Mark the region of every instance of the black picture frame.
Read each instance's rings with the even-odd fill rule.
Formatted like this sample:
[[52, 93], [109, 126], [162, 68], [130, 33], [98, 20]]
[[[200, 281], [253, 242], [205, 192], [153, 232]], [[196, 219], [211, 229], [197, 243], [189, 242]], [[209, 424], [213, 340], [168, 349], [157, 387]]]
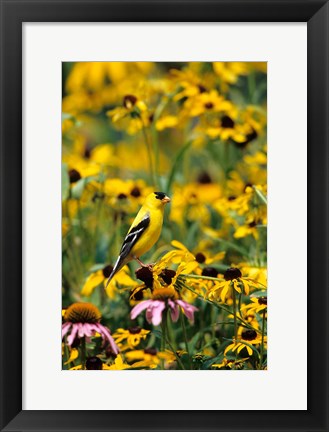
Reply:
[[[0, 428], [4, 431], [71, 431], [75, 430], [88, 431], [255, 431], [329, 431], [328, 410], [328, 176], [328, 123], [329, 21], [329, 6], [327, 1], [319, 0], [241, 0], [152, 1], [68, 0], [64, 2], [59, 0], [1, 0], [1, 207], [1, 297], [0, 301], [1, 313], [0, 359], [1, 411]], [[308, 409], [304, 411], [70, 411], [22, 411], [22, 404], [22, 51], [22, 22], [51, 22], [282, 22], [307, 22], [308, 48], [308, 91], [308, 171], [308, 330], [307, 334], [308, 342]], [[298, 269], [283, 270], [297, 272]]]

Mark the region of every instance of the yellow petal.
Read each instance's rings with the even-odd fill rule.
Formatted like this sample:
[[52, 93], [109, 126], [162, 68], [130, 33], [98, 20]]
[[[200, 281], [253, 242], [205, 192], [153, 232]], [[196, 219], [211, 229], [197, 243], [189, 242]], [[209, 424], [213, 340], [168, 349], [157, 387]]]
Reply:
[[81, 295], [86, 296], [90, 296], [95, 288], [103, 282], [105, 278], [102, 272], [103, 271], [98, 271], [95, 273], [90, 274], [86, 280], [84, 285], [81, 291]]

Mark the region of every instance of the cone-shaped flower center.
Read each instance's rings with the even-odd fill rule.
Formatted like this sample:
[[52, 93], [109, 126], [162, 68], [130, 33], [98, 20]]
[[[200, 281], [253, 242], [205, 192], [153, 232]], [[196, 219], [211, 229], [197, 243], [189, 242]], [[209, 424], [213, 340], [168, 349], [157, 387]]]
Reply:
[[128, 330], [130, 334], [139, 334], [141, 331], [141, 327], [137, 326], [133, 327], [129, 327]]
[[80, 174], [77, 170], [73, 169], [71, 169], [68, 174], [69, 174], [69, 179], [70, 183], [74, 183], [80, 180], [81, 179], [81, 175]]
[[202, 271], [202, 276], [216, 277], [218, 276], [218, 272], [216, 268], [212, 267], [205, 267]]
[[136, 186], [131, 190], [130, 195], [136, 198], [141, 196], [141, 192], [139, 188]]
[[153, 284], [153, 274], [151, 270], [147, 267], [141, 267], [135, 271], [136, 277], [144, 282], [147, 287], [152, 288]]
[[225, 280], [227, 281], [240, 278], [242, 275], [241, 271], [237, 268], [231, 267], [225, 271], [224, 276]]
[[89, 370], [102, 370], [102, 361], [97, 357], [89, 357], [86, 361], [86, 369]]
[[144, 348], [144, 352], [145, 354], [156, 355], [157, 353], [157, 352], [156, 348], [146, 348], [145, 350]]
[[164, 269], [161, 273], [160, 275], [164, 282], [169, 285], [171, 284], [173, 278], [175, 277], [176, 273], [174, 270], [168, 269]]
[[133, 95], [125, 95], [123, 99], [123, 104], [125, 108], [130, 109], [135, 105], [137, 101], [137, 97]]
[[204, 254], [200, 252], [198, 252], [195, 256], [197, 262], [202, 264], [203, 263], [206, 261], [206, 258]]
[[267, 297], [259, 297], [258, 299], [258, 303], [261, 305], [267, 305]]
[[168, 287], [163, 287], [154, 289], [153, 292], [153, 299], [158, 300], [165, 300], [169, 299], [173, 300], [178, 299], [178, 294], [176, 290], [171, 286], [166, 286]]
[[97, 307], [90, 303], [75, 303], [68, 307], [65, 313], [64, 318], [65, 322], [80, 323], [95, 323], [99, 322], [101, 318], [101, 314]]
[[102, 270], [103, 275], [106, 279], [107, 278], [111, 275], [113, 268], [113, 266], [112, 265], [109, 265], [105, 266]]
[[243, 332], [242, 332], [241, 336], [243, 340], [251, 341], [255, 339], [256, 339], [257, 335], [256, 331], [252, 330], [247, 330]]

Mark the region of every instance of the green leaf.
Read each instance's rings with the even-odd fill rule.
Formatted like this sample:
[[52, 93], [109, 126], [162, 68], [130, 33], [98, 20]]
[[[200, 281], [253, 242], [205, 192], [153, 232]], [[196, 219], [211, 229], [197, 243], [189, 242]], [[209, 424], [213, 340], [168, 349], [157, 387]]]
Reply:
[[189, 353], [190, 351], [190, 353], [195, 351], [195, 348], [199, 340], [202, 336], [202, 334], [198, 333], [196, 333], [188, 343]]
[[66, 164], [62, 164], [61, 175], [61, 187], [62, 201], [64, 201], [68, 198], [69, 194], [70, 184], [68, 172]]

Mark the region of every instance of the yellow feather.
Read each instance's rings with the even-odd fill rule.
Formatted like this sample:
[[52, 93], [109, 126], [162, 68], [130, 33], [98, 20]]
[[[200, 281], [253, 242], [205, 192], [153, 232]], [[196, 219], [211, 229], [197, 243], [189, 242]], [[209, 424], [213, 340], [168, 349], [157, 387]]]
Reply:
[[160, 237], [163, 221], [164, 207], [166, 203], [170, 202], [170, 198], [161, 192], [153, 192], [148, 195], [143, 205], [136, 216], [127, 234], [143, 220], [148, 215], [150, 219], [149, 225], [147, 226], [131, 249], [128, 254], [123, 257], [119, 256], [116, 262], [113, 270], [106, 284], [106, 287], [115, 274], [126, 264], [133, 259], [139, 258], [149, 250], [150, 250]]
[[151, 193], [146, 199], [142, 207], [138, 213], [129, 230], [129, 232], [137, 225], [139, 224], [144, 217], [148, 214], [150, 218], [150, 224], [137, 242], [132, 249], [130, 254], [129, 254], [131, 258], [138, 257], [138, 258], [152, 248], [154, 244], [158, 241], [161, 233], [163, 222], [164, 206], [167, 201], [163, 202], [155, 197], [154, 193]]

